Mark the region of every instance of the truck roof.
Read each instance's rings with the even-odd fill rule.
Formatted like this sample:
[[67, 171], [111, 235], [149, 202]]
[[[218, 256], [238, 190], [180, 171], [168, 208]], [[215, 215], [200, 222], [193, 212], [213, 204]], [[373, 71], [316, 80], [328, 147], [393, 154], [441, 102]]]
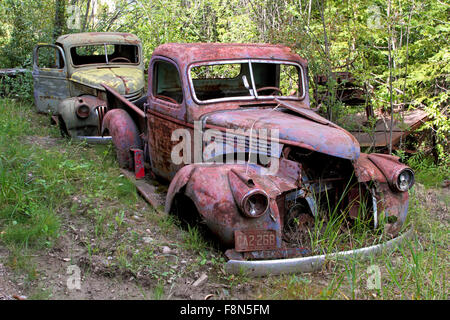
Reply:
[[153, 55], [165, 56], [174, 60], [180, 65], [187, 65], [194, 62], [221, 60], [247, 59], [251, 58], [255, 59], [300, 61], [306, 65], [306, 60], [302, 58], [291, 50], [289, 47], [281, 45], [264, 44], [226, 43], [169, 43], [158, 46], [154, 51]]
[[129, 33], [107, 32], [87, 32], [85, 33], [80, 33], [68, 34], [60, 36], [56, 41], [64, 46], [81, 45], [89, 44], [110, 43], [137, 44], [141, 42], [138, 37], [134, 35]]

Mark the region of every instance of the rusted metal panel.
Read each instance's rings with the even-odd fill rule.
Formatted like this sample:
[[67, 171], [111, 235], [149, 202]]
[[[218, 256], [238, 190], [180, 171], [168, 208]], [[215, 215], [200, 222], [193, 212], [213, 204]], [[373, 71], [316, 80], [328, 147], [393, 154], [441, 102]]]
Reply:
[[160, 207], [164, 206], [164, 197], [161, 193], [157, 191], [157, 187], [158, 183], [149, 179], [143, 180], [136, 180], [135, 175], [130, 171], [126, 169], [121, 169], [121, 173], [131, 181], [136, 187], [139, 193], [143, 196], [146, 201], [156, 209], [160, 208]]
[[135, 178], [138, 179], [142, 179], [145, 177], [145, 173], [143, 157], [143, 152], [141, 149], [131, 148], [130, 147], [130, 151], [132, 154], [134, 165]]
[[[33, 73], [32, 71], [34, 86], [34, 98], [36, 106], [38, 112], [43, 113], [58, 114], [58, 107], [61, 101], [71, 96], [70, 95], [70, 91], [69, 82], [67, 78], [68, 73], [66, 60], [62, 48], [54, 45], [37, 45], [33, 51]], [[58, 64], [53, 68], [43, 68], [38, 65], [38, 50], [45, 47], [51, 48], [60, 55]]]
[[89, 44], [117, 43], [130, 44], [137, 44], [141, 42], [138, 37], [134, 35], [129, 33], [109, 32], [89, 32], [85, 33], [76, 33], [64, 35], [60, 36], [55, 42], [65, 46], [69, 46]]
[[117, 91], [105, 84], [102, 84], [103, 87], [118, 100], [123, 104], [125, 105], [139, 116], [142, 118], [145, 118], [145, 113], [135, 105], [124, 97], [120, 95]]
[[103, 90], [102, 85], [103, 84], [113, 88], [118, 92], [126, 97], [128, 94], [131, 98], [135, 96], [139, 98], [142, 94], [144, 86], [144, 76], [141, 69], [129, 67], [123, 67], [119, 68], [104, 68], [100, 69], [96, 68], [86, 68], [73, 72], [69, 80], [75, 82], [97, 89]]
[[311, 150], [338, 157], [347, 159], [356, 160], [359, 156], [360, 149], [357, 141], [349, 134], [343, 130], [332, 127], [303, 118], [269, 109], [258, 110], [257, 115], [250, 110], [233, 110], [212, 114], [207, 117], [206, 123], [221, 127], [230, 129], [249, 128], [253, 128], [254, 130], [265, 129], [269, 130], [274, 129], [279, 129], [279, 137], [285, 141], [289, 141], [293, 144], [299, 144]]
[[365, 153], [361, 153], [359, 158], [353, 163], [355, 170], [355, 174], [359, 182], [366, 182], [371, 181], [386, 182], [386, 178], [377, 166], [369, 159], [369, 155]]
[[200, 61], [236, 60], [249, 58], [270, 60], [275, 59], [290, 61], [298, 61], [305, 65], [307, 61], [295, 53], [288, 47], [280, 45], [261, 44], [215, 43], [167, 43], [156, 48], [153, 54], [167, 57], [174, 60], [183, 69], [189, 64]]
[[[360, 131], [362, 130], [352, 130], [351, 133], [359, 142], [362, 147], [385, 147], [389, 145], [390, 133], [390, 116], [380, 116], [385, 119], [378, 119], [373, 132], [366, 132], [369, 130]], [[403, 118], [400, 122], [399, 120], [394, 120], [392, 136], [392, 142], [393, 146], [398, 145], [401, 139], [405, 139], [409, 134], [417, 129], [421, 126], [428, 120], [428, 116], [426, 112], [422, 110], [417, 109], [410, 111], [405, 111], [403, 114]]]
[[133, 169], [134, 166], [132, 156], [131, 158], [130, 150], [134, 148], [138, 149], [142, 149], [142, 143], [136, 126], [129, 114], [124, 109], [113, 109], [106, 113], [103, 123], [103, 127], [102, 132], [109, 131], [116, 149], [119, 165], [123, 168]]
[[[83, 95], [78, 97], [68, 98], [60, 102], [58, 106], [58, 120], [63, 122], [64, 126], [60, 123], [60, 128], [64, 128], [64, 132], [75, 139], [78, 136], [94, 136], [99, 134], [98, 126], [99, 122], [99, 114], [95, 111], [99, 107], [106, 107], [106, 102], [94, 96]], [[85, 117], [80, 117], [78, 113], [81, 107], [85, 109], [86, 115]]]

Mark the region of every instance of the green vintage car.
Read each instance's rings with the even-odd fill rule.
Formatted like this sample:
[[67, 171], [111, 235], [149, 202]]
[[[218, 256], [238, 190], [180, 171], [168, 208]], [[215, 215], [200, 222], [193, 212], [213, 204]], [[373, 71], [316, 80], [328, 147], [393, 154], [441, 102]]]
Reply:
[[63, 135], [95, 141], [103, 140], [99, 133], [99, 125], [108, 108], [108, 104], [103, 83], [113, 88], [129, 100], [135, 103], [144, 95], [144, 67], [141, 41], [134, 35], [127, 33], [107, 33], [94, 32], [63, 35], [58, 38], [55, 44], [39, 44], [34, 48], [33, 57], [34, 98], [38, 112], [52, 114], [54, 120], [58, 122]]

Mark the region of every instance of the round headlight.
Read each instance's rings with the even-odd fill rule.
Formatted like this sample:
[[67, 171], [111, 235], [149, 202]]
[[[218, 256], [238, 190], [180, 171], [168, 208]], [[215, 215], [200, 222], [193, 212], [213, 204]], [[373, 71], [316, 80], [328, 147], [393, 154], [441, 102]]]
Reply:
[[261, 216], [267, 211], [269, 204], [268, 196], [264, 191], [255, 189], [250, 192], [243, 198], [242, 203], [242, 209], [244, 214], [248, 217], [252, 218], [256, 218]]
[[90, 110], [89, 106], [85, 104], [82, 104], [78, 106], [76, 110], [76, 114], [79, 118], [84, 119], [88, 117], [89, 117], [90, 111]]
[[403, 192], [408, 190], [413, 186], [414, 182], [414, 174], [412, 170], [410, 169], [405, 169], [400, 172], [400, 173], [397, 178], [396, 183], [396, 187], [398, 190]]

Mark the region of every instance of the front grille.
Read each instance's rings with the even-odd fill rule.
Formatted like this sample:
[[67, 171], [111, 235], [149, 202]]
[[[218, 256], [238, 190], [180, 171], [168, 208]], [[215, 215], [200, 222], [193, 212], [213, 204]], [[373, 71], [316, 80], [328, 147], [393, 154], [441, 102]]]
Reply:
[[[214, 137], [214, 141], [219, 144], [223, 144], [223, 152], [227, 152], [229, 150], [234, 152], [255, 153], [264, 154], [268, 156], [279, 157], [281, 151], [282, 145], [276, 142], [269, 142], [265, 139], [260, 139], [256, 138], [250, 139], [247, 135], [247, 137], [242, 136], [231, 133], [223, 133]], [[206, 144], [210, 144], [207, 141]], [[227, 147], [229, 148], [227, 151]]]
[[137, 100], [142, 96], [143, 90], [141, 90], [125, 95], [124, 96], [125, 98], [130, 101], [133, 102]]

